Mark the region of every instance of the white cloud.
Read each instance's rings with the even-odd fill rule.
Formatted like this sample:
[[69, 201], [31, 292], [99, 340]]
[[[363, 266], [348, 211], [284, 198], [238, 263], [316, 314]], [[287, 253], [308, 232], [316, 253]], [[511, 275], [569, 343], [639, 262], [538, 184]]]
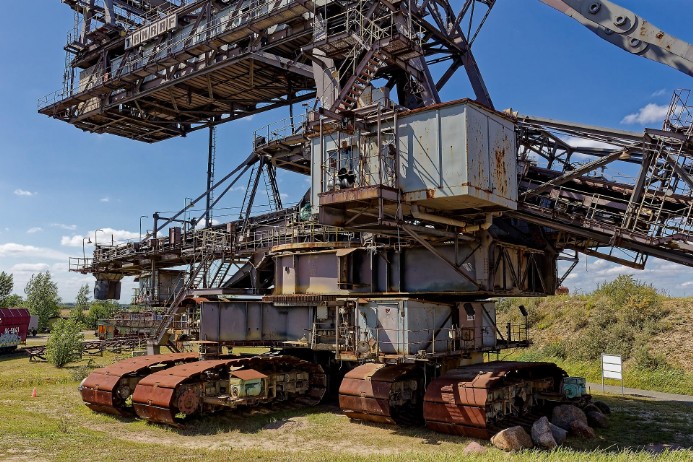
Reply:
[[74, 235], [72, 236], [62, 236], [60, 244], [63, 246], [72, 247], [80, 247], [84, 244], [84, 246], [89, 245], [86, 240], [91, 239], [87, 236]]
[[[599, 284], [612, 281], [619, 275], [632, 275], [636, 280], [651, 284], [659, 290], [672, 296], [685, 296], [690, 295], [693, 282], [690, 277], [690, 268], [670, 262], [650, 257], [644, 270], [637, 270], [593, 257], [587, 257], [581, 254], [580, 263], [563, 284], [569, 287], [572, 293], [588, 293], [596, 289]], [[559, 262], [559, 274], [567, 268], [568, 262]]]
[[93, 242], [101, 243], [105, 245], [109, 245], [112, 243], [117, 244], [132, 240], [139, 239], [139, 233], [122, 230], [118, 230], [110, 228], [105, 228], [95, 231], [90, 231], [84, 235], [62, 236], [61, 241], [61, 246], [72, 247], [82, 247], [82, 245], [93, 245]]
[[651, 94], [651, 97], [657, 97], [666, 95], [668, 93], [667, 89], [659, 89]]
[[618, 146], [610, 144], [596, 140], [589, 139], [569, 136], [570, 137], [564, 137], [563, 139], [566, 143], [575, 148], [584, 148], [607, 149], [618, 149]]
[[28, 228], [27, 233], [32, 234], [37, 233], [42, 231], [44, 230], [40, 227], [33, 227], [29, 229]]
[[105, 203], [107, 203], [111, 201], [110, 197], [104, 197], [100, 199], [100, 202]]
[[652, 103], [650, 103], [639, 109], [637, 113], [630, 114], [624, 117], [621, 122], [623, 124], [638, 124], [642, 125], [650, 123], [661, 122], [666, 116], [669, 108], [665, 105], [659, 105]]
[[73, 224], [71, 225], [64, 224], [58, 223], [53, 223], [49, 226], [66, 230], [76, 230], [77, 226]]
[[21, 257], [23, 258], [28, 257], [36, 257], [60, 260], [68, 260], [69, 255], [52, 249], [14, 243], [7, 243], [5, 244], [0, 244], [0, 257], [4, 258]]
[[30, 197], [38, 194], [37, 192], [33, 192], [21, 189], [15, 189], [14, 192], [15, 195], [21, 196], [25, 196]]
[[28, 273], [33, 273], [31, 274], [37, 273], [44, 272], [50, 268], [49, 264], [41, 263], [36, 263], [34, 264], [26, 263], [18, 264], [14, 265], [9, 269], [13, 273], [17, 272]]

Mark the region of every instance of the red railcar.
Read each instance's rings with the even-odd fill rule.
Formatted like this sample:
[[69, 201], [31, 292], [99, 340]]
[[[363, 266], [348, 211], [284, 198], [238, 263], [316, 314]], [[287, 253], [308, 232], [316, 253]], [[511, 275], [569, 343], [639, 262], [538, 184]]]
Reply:
[[28, 309], [18, 308], [2, 308], [0, 311], [0, 352], [9, 351], [16, 349], [17, 345], [26, 341], [27, 334], [31, 317]]

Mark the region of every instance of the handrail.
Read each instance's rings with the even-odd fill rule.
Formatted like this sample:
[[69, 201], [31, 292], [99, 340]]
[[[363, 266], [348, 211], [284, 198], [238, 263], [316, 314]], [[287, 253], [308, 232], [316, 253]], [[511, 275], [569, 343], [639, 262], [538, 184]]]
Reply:
[[278, 6], [275, 0], [264, 0], [246, 10], [235, 10], [223, 24], [218, 15], [191, 34], [179, 37], [175, 40], [168, 40], [156, 46], [149, 47], [141, 55], [133, 54], [123, 64], [122, 59], [128, 55], [122, 55], [120, 62], [117, 57], [113, 61], [118, 63], [118, 69], [106, 69], [92, 74], [91, 86], [81, 91], [69, 91], [65, 89], [54, 92], [39, 99], [38, 105], [39, 109], [43, 109], [68, 98], [85, 92], [96, 86], [101, 86], [106, 82], [128, 74], [147, 66], [177, 55], [184, 55], [186, 51], [196, 46], [200, 43], [208, 41], [218, 36], [240, 28], [254, 20], [272, 15], [277, 10], [285, 7], [294, 1], [292, 0], [282, 0]]

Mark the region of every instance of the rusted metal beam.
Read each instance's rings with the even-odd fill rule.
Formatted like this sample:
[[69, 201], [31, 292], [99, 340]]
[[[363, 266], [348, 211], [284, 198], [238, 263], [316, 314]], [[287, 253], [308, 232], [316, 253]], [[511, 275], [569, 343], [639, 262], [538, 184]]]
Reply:
[[536, 188], [528, 190], [522, 193], [522, 198], [526, 198], [530, 196], [541, 194], [576, 178], [606, 165], [624, 156], [628, 156], [628, 150], [618, 150], [604, 157], [595, 160], [562, 175], [547, 182]]

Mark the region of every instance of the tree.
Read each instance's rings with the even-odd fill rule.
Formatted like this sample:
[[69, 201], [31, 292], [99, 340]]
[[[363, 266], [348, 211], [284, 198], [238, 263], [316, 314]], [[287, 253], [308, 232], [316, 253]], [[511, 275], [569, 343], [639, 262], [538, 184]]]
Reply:
[[0, 272], [0, 308], [10, 307], [11, 306], [8, 299], [11, 295], [13, 288], [13, 274], [8, 274], [4, 272]]
[[88, 284], [84, 284], [79, 290], [75, 300], [75, 306], [72, 311], [71, 318], [82, 324], [86, 324], [85, 310], [89, 310], [89, 296], [90, 290]]
[[15, 294], [11, 294], [4, 299], [0, 304], [0, 308], [11, 308], [20, 307], [24, 305], [23, 298], [19, 295]]
[[39, 330], [45, 330], [49, 325], [49, 319], [58, 315], [59, 311], [60, 298], [58, 294], [57, 284], [52, 281], [50, 274], [47, 270], [46, 272], [32, 276], [25, 289], [27, 297], [26, 302], [31, 314], [38, 316]]
[[111, 319], [116, 313], [120, 311], [120, 306], [117, 302], [110, 300], [103, 301], [93, 301], [86, 317], [86, 323], [88, 328], [96, 329], [98, 320], [101, 319]]
[[46, 345], [46, 359], [52, 364], [59, 368], [71, 362], [81, 358], [84, 338], [84, 336], [81, 331], [82, 325], [74, 319], [61, 319], [55, 323]]

